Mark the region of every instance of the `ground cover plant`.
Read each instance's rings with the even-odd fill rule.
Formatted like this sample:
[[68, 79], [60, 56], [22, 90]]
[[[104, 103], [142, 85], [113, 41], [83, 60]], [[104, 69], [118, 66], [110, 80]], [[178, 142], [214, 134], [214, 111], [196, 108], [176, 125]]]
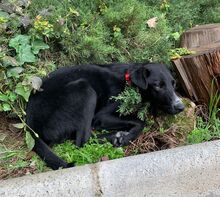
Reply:
[[[0, 106], [1, 118], [0, 141], [0, 177], [5, 178], [47, 170], [43, 163], [30, 151], [34, 143], [29, 134], [24, 123], [25, 119], [25, 106], [31, 91], [40, 91], [41, 77], [61, 66], [88, 63], [135, 62], [155, 61], [167, 63], [172, 68], [169, 58], [175, 58], [190, 52], [179, 48], [179, 40], [182, 32], [196, 25], [209, 23], [220, 22], [220, 2], [216, 0], [197, 0], [193, 1], [171, 0], [127, 0], [123, 1], [115, 0], [98, 0], [92, 1], [79, 0], [75, 1], [69, 0], [60, 1], [56, 0], [2, 0], [0, 4]], [[85, 146], [82, 152], [68, 143], [54, 148], [62, 155], [65, 149], [71, 151], [70, 155], [63, 155], [64, 159], [75, 158], [76, 153], [82, 156], [82, 160], [94, 162], [116, 158], [128, 155], [177, 146], [186, 143], [195, 143], [217, 139], [220, 135], [218, 129], [220, 125], [217, 104], [219, 100], [219, 93], [213, 94], [209, 107], [197, 107], [198, 118], [196, 128], [192, 128], [188, 137], [174, 126], [157, 126], [151, 117], [147, 117], [148, 122], [144, 134], [129, 146], [123, 149], [115, 149], [109, 145], [99, 145], [95, 142]], [[140, 102], [138, 92], [127, 89], [118, 99], [122, 101], [120, 112], [125, 113], [136, 112]], [[90, 158], [91, 154], [88, 150], [94, 150], [96, 146], [103, 151], [101, 155], [95, 153], [99, 158]], [[139, 117], [144, 120], [147, 113], [147, 107], [140, 110]], [[130, 103], [136, 106], [130, 109]], [[133, 96], [127, 97], [128, 93]]]

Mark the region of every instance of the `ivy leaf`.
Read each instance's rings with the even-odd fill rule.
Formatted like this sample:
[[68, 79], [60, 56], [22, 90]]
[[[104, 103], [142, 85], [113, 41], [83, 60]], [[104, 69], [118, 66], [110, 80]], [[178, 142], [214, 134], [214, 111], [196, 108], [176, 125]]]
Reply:
[[18, 78], [20, 73], [23, 72], [24, 68], [20, 67], [15, 67], [13, 68], [12, 68], [8, 70], [7, 71], [7, 77], [13, 77]]
[[22, 64], [26, 62], [31, 63], [36, 61], [35, 55], [33, 54], [31, 50], [31, 46], [29, 45], [24, 46], [20, 47], [20, 49], [17, 57], [19, 62]]
[[0, 101], [5, 101], [3, 102], [8, 101], [8, 96], [4, 95], [5, 94], [0, 93]]
[[3, 111], [10, 111], [11, 109], [10, 105], [7, 103], [3, 103], [2, 106]]
[[10, 15], [6, 12], [0, 11], [0, 17], [2, 17], [8, 19], [10, 18]]
[[29, 151], [31, 151], [33, 148], [35, 144], [35, 141], [31, 135], [30, 132], [26, 131], [25, 141], [27, 145]]
[[49, 49], [49, 45], [48, 45], [41, 40], [35, 40], [32, 44], [32, 51], [34, 54], [38, 54], [41, 49]]
[[10, 92], [8, 96], [9, 100], [13, 102], [17, 99], [17, 96], [14, 92]]
[[18, 129], [23, 129], [25, 125], [24, 123], [15, 123], [17, 124], [12, 124], [12, 126]]
[[24, 35], [17, 35], [16, 37], [11, 39], [9, 42], [9, 46], [15, 48], [17, 53], [20, 53], [20, 47], [23, 46], [29, 45], [30, 41], [30, 36]]
[[28, 99], [30, 95], [31, 89], [29, 87], [25, 86], [24, 86], [20, 83], [19, 82], [16, 86], [15, 93], [16, 93], [24, 98], [27, 103], [28, 101]]

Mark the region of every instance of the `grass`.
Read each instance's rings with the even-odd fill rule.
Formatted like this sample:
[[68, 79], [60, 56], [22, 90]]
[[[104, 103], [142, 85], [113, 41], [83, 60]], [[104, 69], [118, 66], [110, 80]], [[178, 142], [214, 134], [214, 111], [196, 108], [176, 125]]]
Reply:
[[[99, 162], [102, 161], [120, 158], [125, 156], [123, 148], [116, 148], [112, 146], [109, 142], [107, 142], [100, 144], [96, 138], [91, 138], [84, 146], [80, 148], [75, 146], [72, 141], [67, 141], [61, 144], [56, 145], [52, 148], [54, 153], [69, 163], [75, 163], [75, 165], [81, 165]], [[10, 149], [5, 146], [0, 146], [0, 178], [7, 178], [14, 177], [26, 174], [30, 174], [48, 171], [49, 169], [43, 160], [41, 160], [39, 156], [32, 152], [28, 152], [27, 148], [24, 146], [17, 147], [17, 150]]]
[[116, 148], [112, 146], [113, 145], [108, 142], [106, 142], [102, 144], [99, 143], [96, 138], [92, 138], [81, 148], [77, 147], [70, 141], [66, 141], [65, 143], [57, 145], [53, 148], [54, 152], [69, 163], [75, 163], [76, 165], [80, 165], [93, 163], [104, 160], [109, 160], [124, 157], [124, 153], [123, 148]]
[[27, 167], [29, 166], [30, 162], [26, 160], [26, 154], [25, 150], [21, 148], [20, 150], [13, 150], [9, 149], [4, 146], [0, 146], [0, 167], [2, 167], [8, 171], [8, 172], [12, 172], [12, 171]]
[[208, 111], [208, 117], [204, 118], [200, 117], [197, 117], [197, 124], [195, 129], [188, 135], [187, 140], [188, 143], [191, 144], [199, 143], [212, 140], [215, 139], [219, 139], [220, 137], [220, 125], [219, 112], [220, 110], [218, 106], [220, 102], [220, 93], [218, 89], [215, 93], [214, 88], [214, 83], [212, 83], [211, 89], [212, 89], [211, 93], [209, 106]]

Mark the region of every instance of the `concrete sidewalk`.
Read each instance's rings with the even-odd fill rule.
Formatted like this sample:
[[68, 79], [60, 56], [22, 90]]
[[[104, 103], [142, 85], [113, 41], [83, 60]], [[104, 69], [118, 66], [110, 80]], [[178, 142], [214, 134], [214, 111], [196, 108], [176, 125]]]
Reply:
[[7, 197], [24, 196], [30, 197], [39, 196], [80, 197], [100, 196], [107, 197], [144, 197], [159, 196], [163, 197], [180, 196], [186, 197], [207, 196], [207, 197], [220, 196], [220, 140], [206, 143], [150, 153], [116, 160], [101, 162], [93, 165], [89, 165], [67, 169], [26, 176], [19, 178], [11, 179], [4, 181], [0, 181], [0, 197]]

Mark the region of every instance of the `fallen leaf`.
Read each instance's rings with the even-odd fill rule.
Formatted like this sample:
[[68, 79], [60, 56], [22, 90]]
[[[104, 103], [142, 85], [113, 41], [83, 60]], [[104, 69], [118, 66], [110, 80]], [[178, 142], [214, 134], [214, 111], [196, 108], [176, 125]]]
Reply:
[[146, 22], [149, 28], [156, 28], [157, 22], [157, 17], [152, 17], [154, 18], [149, 18], [151, 19], [147, 20], [147, 22]]
[[29, 81], [29, 82], [34, 90], [41, 91], [42, 81], [42, 79], [40, 77], [34, 76], [30, 78]]
[[103, 158], [102, 156], [100, 160], [103, 161], [108, 161], [109, 159], [109, 157], [107, 156], [103, 156]]

